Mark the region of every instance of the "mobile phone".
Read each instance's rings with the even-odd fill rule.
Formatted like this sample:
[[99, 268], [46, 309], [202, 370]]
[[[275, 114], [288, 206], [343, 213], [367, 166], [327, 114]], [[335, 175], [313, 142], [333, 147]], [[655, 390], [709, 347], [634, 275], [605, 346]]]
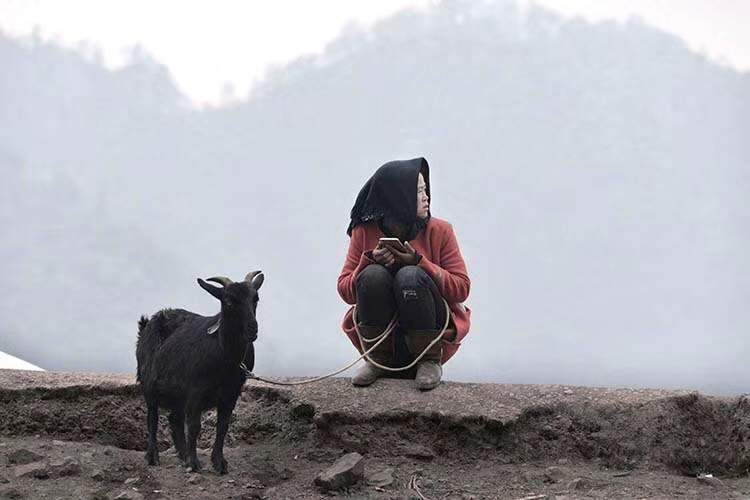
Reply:
[[401, 252], [407, 252], [407, 248], [405, 246], [398, 238], [388, 237], [383, 237], [378, 239], [381, 246], [393, 248]]

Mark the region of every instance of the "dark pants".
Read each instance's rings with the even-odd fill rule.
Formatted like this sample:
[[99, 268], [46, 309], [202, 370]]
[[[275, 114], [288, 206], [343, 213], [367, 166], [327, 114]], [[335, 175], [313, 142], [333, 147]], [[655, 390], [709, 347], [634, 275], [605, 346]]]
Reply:
[[410, 363], [413, 358], [406, 347], [404, 335], [406, 330], [415, 330], [442, 329], [446, 318], [446, 310], [441, 296], [434, 281], [425, 271], [417, 266], [403, 266], [394, 272], [379, 264], [370, 264], [357, 276], [357, 311], [358, 321], [365, 325], [386, 327], [397, 310], [399, 315], [399, 327], [393, 332], [396, 351], [396, 362], [399, 366]]

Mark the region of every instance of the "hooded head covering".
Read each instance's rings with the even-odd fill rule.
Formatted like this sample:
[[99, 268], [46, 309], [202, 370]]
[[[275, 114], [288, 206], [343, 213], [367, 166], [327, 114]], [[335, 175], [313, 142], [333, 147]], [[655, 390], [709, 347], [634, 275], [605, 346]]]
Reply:
[[[419, 172], [423, 175], [426, 185], [426, 192], [430, 198], [429, 164], [422, 157], [416, 159], [391, 161], [381, 166], [364, 185], [360, 191], [351, 212], [351, 221], [346, 233], [350, 236], [354, 227], [360, 224], [372, 221], [377, 221], [384, 233], [402, 238], [408, 241], [414, 238], [425, 226], [430, 217], [430, 213], [425, 219], [417, 218], [417, 185]], [[394, 230], [399, 234], [388, 234]]]

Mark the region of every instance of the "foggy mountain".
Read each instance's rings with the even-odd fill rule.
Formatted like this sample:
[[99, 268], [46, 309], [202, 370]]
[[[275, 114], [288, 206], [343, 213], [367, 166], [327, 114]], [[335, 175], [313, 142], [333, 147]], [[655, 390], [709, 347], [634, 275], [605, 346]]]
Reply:
[[166, 68], [137, 50], [129, 66], [109, 72], [94, 58], [39, 41], [0, 38], [0, 167], [4, 180], [0, 214], [4, 286], [0, 303], [0, 348], [48, 369], [133, 370], [137, 318], [167, 306], [183, 307], [210, 315], [219, 304], [195, 284], [195, 277], [220, 274], [239, 279], [255, 268], [267, 273], [260, 304], [256, 371], [265, 375], [305, 375], [333, 371], [356, 354], [339, 327], [345, 308], [334, 288], [348, 244], [348, 212], [360, 187], [379, 165], [391, 159], [425, 156], [431, 164], [432, 214], [453, 223], [472, 278], [472, 330], [458, 355], [445, 367], [447, 379], [481, 381], [691, 387], [713, 392], [746, 391], [750, 286], [747, 259], [750, 216], [745, 200], [750, 181], [750, 77], [691, 52], [680, 39], [633, 20], [626, 24], [565, 21], [538, 7], [522, 13], [511, 3], [446, 2], [424, 11], [402, 11], [367, 31], [349, 28], [319, 56], [304, 57], [271, 72], [244, 102], [216, 110], [192, 111], [175, 87]]

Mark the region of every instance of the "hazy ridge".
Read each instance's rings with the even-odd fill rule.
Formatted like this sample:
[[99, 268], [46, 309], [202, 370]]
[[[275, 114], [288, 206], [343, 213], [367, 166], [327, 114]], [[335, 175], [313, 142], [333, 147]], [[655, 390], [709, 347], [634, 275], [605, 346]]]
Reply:
[[376, 25], [371, 32], [347, 31], [319, 57], [303, 58], [275, 71], [247, 102], [212, 111], [190, 111], [162, 65], [136, 52], [131, 65], [113, 73], [73, 52], [40, 42], [0, 39], [0, 170], [4, 179], [0, 215], [4, 288], [0, 305], [0, 348], [46, 368], [128, 370], [134, 367], [133, 347], [137, 316], [170, 304], [213, 313], [215, 301], [196, 287], [194, 277], [221, 274], [238, 278], [256, 267], [268, 273], [260, 308], [259, 373], [301, 375], [334, 369], [354, 354], [338, 327], [344, 308], [334, 288], [346, 248], [348, 211], [360, 185], [378, 165], [389, 159], [425, 155], [433, 166], [433, 214], [453, 222], [474, 281], [469, 304], [474, 311], [472, 334], [445, 374], [459, 380], [696, 387], [716, 393], [746, 390], [750, 288], [747, 258], [750, 215], [745, 201], [749, 185], [750, 78], [691, 53], [680, 39], [641, 24], [566, 22], [539, 8], [522, 15], [512, 4], [497, 2], [480, 8], [459, 1], [423, 12], [404, 12]]

